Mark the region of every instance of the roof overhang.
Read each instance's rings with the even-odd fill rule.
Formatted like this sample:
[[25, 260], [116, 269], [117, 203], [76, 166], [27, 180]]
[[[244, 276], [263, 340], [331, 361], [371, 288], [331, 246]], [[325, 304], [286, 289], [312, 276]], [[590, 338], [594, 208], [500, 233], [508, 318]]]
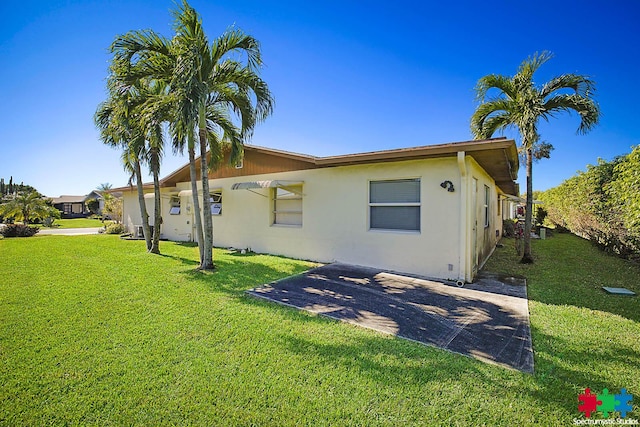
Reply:
[[[519, 166], [519, 159], [516, 145], [514, 140], [502, 137], [483, 140], [477, 140], [388, 150], [353, 154], [324, 157], [316, 157], [255, 146], [245, 145], [245, 151], [251, 151], [262, 152], [277, 156], [305, 162], [306, 164], [321, 168], [387, 162], [392, 162], [422, 159], [456, 157], [458, 152], [463, 152], [474, 159], [495, 181], [500, 190], [506, 194], [519, 194], [519, 189], [516, 183]], [[175, 181], [187, 176], [189, 165], [187, 164], [160, 181], [160, 187], [175, 187]], [[253, 181], [250, 188], [248, 183], [236, 183], [233, 189], [244, 189], [273, 188], [278, 184], [265, 184], [269, 182], [286, 182], [284, 181]], [[132, 191], [134, 187], [121, 187], [109, 191]], [[153, 189], [153, 184], [144, 184], [144, 190]]]
[[519, 194], [519, 186], [515, 183], [518, 174], [519, 162], [517, 148], [514, 140], [503, 137], [484, 140], [479, 140], [406, 148], [346, 155], [317, 158], [315, 163], [321, 167], [330, 167], [385, 162], [435, 158], [456, 157], [458, 152], [464, 152], [475, 160], [495, 181], [497, 186], [506, 194]]

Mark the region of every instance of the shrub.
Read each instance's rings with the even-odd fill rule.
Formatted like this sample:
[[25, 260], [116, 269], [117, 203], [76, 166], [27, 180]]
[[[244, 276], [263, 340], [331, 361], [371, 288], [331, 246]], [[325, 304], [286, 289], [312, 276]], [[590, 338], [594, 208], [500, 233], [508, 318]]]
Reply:
[[31, 227], [27, 225], [19, 224], [7, 224], [0, 230], [0, 234], [5, 237], [30, 237], [38, 233], [39, 229], [38, 227]]
[[121, 234], [125, 232], [125, 227], [121, 224], [116, 223], [106, 226], [105, 233], [108, 234]]
[[507, 219], [503, 220], [503, 236], [506, 237], [514, 237], [515, 235], [515, 224], [513, 220], [512, 220]]
[[42, 224], [47, 227], [52, 227], [55, 221], [55, 218], [51, 217], [47, 217], [42, 220]]

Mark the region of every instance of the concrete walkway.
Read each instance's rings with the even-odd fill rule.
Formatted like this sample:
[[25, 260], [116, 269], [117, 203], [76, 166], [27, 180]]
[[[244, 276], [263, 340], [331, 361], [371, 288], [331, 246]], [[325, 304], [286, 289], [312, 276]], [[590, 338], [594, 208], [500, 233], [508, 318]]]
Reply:
[[318, 314], [437, 347], [529, 373], [533, 373], [533, 358], [525, 280], [516, 278], [502, 278], [496, 275], [486, 274], [480, 276], [476, 283], [458, 287], [454, 285], [377, 269], [334, 263], [248, 291], [250, 295], [306, 310]]
[[40, 228], [40, 229], [37, 235], [65, 235], [69, 236], [74, 235], [80, 235], [97, 234], [102, 227], [95, 227], [93, 228], [70, 228], [66, 229], [44, 228]]

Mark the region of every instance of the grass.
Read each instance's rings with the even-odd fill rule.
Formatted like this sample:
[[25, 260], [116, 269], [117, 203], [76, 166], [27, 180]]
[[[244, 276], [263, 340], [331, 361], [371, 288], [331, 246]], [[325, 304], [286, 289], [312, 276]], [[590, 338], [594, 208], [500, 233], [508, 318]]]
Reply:
[[[98, 219], [82, 218], [76, 218], [72, 219], [56, 219], [54, 223], [52, 228], [68, 229], [69, 228], [88, 228], [101, 227], [105, 225], [102, 221]], [[48, 227], [40, 226], [46, 228]]]
[[[243, 256], [216, 249], [217, 272], [194, 272], [197, 249], [191, 245], [162, 242], [163, 256], [147, 255], [142, 241], [122, 241], [114, 236], [45, 236], [0, 240], [0, 407], [0, 425], [335, 425], [568, 425], [577, 416], [577, 395], [586, 387], [615, 390], [625, 387], [637, 397], [640, 393], [640, 328], [637, 298], [605, 296], [598, 288], [602, 281], [638, 290], [638, 267], [604, 255], [576, 237], [563, 235], [533, 243], [537, 263], [532, 266], [517, 266], [510, 243], [495, 253], [488, 268], [528, 275], [536, 375], [528, 375], [248, 297], [243, 290], [306, 270], [313, 264], [278, 257], [251, 254]], [[628, 415], [638, 419], [638, 410]]]

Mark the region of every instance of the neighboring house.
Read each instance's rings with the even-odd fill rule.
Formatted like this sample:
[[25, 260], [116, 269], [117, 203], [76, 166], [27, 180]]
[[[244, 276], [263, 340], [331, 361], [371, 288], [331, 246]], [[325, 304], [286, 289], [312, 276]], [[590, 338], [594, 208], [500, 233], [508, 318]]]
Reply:
[[[322, 262], [338, 261], [393, 270], [442, 279], [472, 281], [479, 268], [490, 255], [502, 233], [503, 201], [519, 192], [516, 182], [519, 164], [515, 141], [498, 137], [490, 140], [473, 141], [326, 157], [317, 157], [246, 145], [243, 163], [233, 166], [225, 164], [209, 175], [215, 245], [219, 247], [249, 248], [254, 251]], [[162, 238], [179, 241], [193, 241], [195, 234], [189, 167], [186, 165], [161, 180]], [[123, 192], [123, 221], [131, 233], [141, 237], [141, 218], [135, 186], [112, 189]], [[153, 226], [153, 185], [145, 184], [145, 202]]]
[[86, 202], [91, 199], [99, 199], [99, 207], [100, 212], [104, 206], [104, 201], [102, 196], [98, 191], [94, 190], [84, 196], [62, 195], [56, 198], [51, 198], [53, 206], [61, 212], [63, 218], [74, 218], [85, 217], [91, 214], [91, 213], [86, 206]]

